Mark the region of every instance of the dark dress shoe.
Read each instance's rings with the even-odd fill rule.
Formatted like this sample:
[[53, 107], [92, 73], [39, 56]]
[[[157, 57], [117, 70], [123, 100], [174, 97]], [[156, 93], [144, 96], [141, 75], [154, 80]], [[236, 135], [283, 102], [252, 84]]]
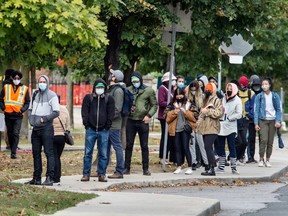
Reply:
[[123, 179], [123, 175], [117, 172], [113, 172], [115, 173], [107, 177], [110, 179]]
[[107, 182], [108, 181], [105, 176], [99, 176], [98, 179], [99, 182]]
[[143, 173], [144, 174], [142, 175], [151, 176], [151, 172], [148, 170], [144, 170]]
[[34, 177], [33, 179], [29, 181], [24, 183], [24, 184], [35, 185], [41, 185], [41, 180], [36, 180]]
[[128, 168], [124, 169], [124, 170], [123, 174], [126, 175], [130, 175], [130, 169], [126, 169]]
[[47, 178], [46, 176], [46, 180], [42, 183], [42, 185], [49, 186], [53, 186], [54, 181], [53, 180], [52, 178], [48, 176]]
[[83, 176], [81, 179], [81, 181], [89, 181], [90, 180], [89, 176]]

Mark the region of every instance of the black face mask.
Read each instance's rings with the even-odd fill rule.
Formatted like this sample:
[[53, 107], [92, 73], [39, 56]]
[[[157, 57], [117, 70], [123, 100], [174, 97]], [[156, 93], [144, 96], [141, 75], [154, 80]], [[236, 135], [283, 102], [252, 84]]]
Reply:
[[213, 94], [209, 91], [207, 89], [204, 93], [206, 98], [207, 98], [211, 95]]
[[259, 85], [255, 86], [252, 86], [252, 90], [255, 92], [260, 92], [261, 90], [261, 86]]
[[232, 94], [232, 90], [228, 90], [230, 91], [227, 91], [227, 96], [229, 96], [229, 98]]
[[184, 102], [184, 98], [180, 98], [182, 99], [176, 99], [177, 103], [183, 103]]

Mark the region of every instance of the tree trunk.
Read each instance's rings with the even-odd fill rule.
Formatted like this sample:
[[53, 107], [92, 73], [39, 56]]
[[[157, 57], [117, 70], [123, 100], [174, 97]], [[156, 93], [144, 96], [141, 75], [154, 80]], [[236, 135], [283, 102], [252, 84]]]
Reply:
[[73, 130], [74, 129], [73, 106], [73, 83], [71, 77], [71, 72], [72, 72], [71, 68], [68, 68], [68, 71], [66, 76], [67, 88], [67, 106], [70, 117], [70, 126]]
[[[26, 111], [23, 117], [21, 128], [20, 135], [20, 137], [23, 137], [28, 138], [28, 129], [29, 131], [28, 122], [28, 118], [27, 111]], [[23, 75], [21, 82], [23, 84], [29, 87], [29, 70], [30, 72], [29, 68], [27, 68], [23, 66], [22, 67], [22, 71], [21, 71]], [[30, 93], [28, 92], [27, 92], [28, 94]]]
[[104, 58], [105, 75], [106, 81], [107, 83], [109, 75], [109, 70], [110, 68], [115, 69], [119, 69], [120, 65], [119, 55], [119, 51], [121, 42], [121, 38], [123, 26], [125, 19], [120, 19], [113, 17], [108, 21], [108, 27], [107, 38], [109, 39], [109, 43], [107, 47], [106, 48], [106, 54]]

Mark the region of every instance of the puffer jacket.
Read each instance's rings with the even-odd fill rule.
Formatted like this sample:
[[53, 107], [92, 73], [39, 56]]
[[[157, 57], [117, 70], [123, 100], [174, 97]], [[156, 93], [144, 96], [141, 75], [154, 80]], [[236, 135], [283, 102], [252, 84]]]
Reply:
[[[166, 108], [169, 110], [166, 115], [166, 121], [168, 125], [168, 134], [171, 136], [175, 136], [176, 132], [177, 119], [178, 115], [174, 112], [175, 108], [176, 107], [172, 104], [171, 104]], [[193, 131], [196, 131], [196, 119], [193, 112], [189, 110], [181, 110], [181, 112], [183, 112], [185, 118], [190, 125]]]
[[[223, 106], [221, 100], [217, 97], [216, 92], [217, 91], [216, 87], [213, 83], [213, 91], [211, 96], [209, 96], [204, 108], [208, 109], [208, 112], [205, 114], [201, 111], [197, 122], [197, 129], [198, 133], [202, 135], [213, 134], [219, 134], [220, 130], [220, 119], [223, 115], [224, 111]], [[211, 107], [209, 106], [212, 105]]]

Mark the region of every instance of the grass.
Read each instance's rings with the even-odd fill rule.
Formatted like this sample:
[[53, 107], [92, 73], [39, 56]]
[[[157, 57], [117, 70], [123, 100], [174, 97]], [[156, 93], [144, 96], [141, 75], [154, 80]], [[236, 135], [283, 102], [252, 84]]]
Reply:
[[[47, 189], [43, 187], [35, 187], [26, 185], [10, 183], [11, 181], [22, 178], [31, 178], [33, 173], [33, 158], [31, 150], [20, 150], [17, 154], [17, 159], [15, 160], [10, 159], [10, 151], [0, 151], [0, 158], [0, 216], [20, 215], [23, 216], [45, 214], [52, 214], [58, 211], [75, 205], [80, 202], [96, 197], [95, 194], [80, 193], [57, 191], [53, 189]], [[62, 176], [78, 175], [82, 174], [84, 150], [78, 150], [76, 151], [64, 151], [61, 158], [62, 160]], [[160, 163], [159, 165], [158, 151], [159, 139], [153, 138], [149, 138], [149, 145], [154, 147], [150, 149], [150, 172], [163, 172]], [[138, 138], [137, 137], [132, 158], [131, 172], [134, 173], [142, 172], [142, 162], [141, 151]], [[112, 155], [110, 165], [107, 170], [108, 175], [113, 173], [115, 169], [115, 155], [112, 150]], [[84, 146], [84, 139], [83, 135], [78, 135], [74, 137], [76, 142], [75, 146]], [[23, 148], [31, 145], [27, 139], [21, 139], [18, 147]], [[42, 154], [43, 164], [43, 176], [45, 175], [46, 165], [46, 158], [43, 152]], [[173, 171], [175, 167], [166, 166], [166, 171]], [[92, 164], [92, 171], [96, 172], [96, 165]], [[96, 158], [96, 150], [94, 153], [94, 161]]]

